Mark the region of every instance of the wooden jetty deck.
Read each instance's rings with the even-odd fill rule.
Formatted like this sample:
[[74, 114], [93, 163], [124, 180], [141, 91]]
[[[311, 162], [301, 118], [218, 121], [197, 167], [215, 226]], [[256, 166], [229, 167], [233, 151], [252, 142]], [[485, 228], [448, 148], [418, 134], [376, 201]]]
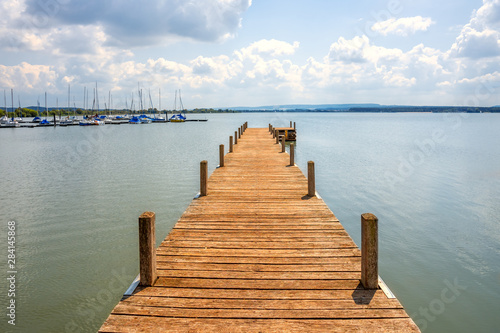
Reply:
[[173, 229], [156, 251], [156, 266], [158, 278], [152, 287], [138, 287], [133, 295], [119, 302], [100, 329], [100, 332], [387, 332], [420, 332], [417, 327], [396, 298], [388, 298], [382, 289], [366, 290], [361, 283], [361, 252], [321, 198], [308, 196], [308, 181], [297, 166], [289, 166], [290, 158], [275, 141], [266, 129], [247, 128], [231, 152], [225, 155], [224, 166], [215, 170], [208, 180], [207, 195], [194, 199]]

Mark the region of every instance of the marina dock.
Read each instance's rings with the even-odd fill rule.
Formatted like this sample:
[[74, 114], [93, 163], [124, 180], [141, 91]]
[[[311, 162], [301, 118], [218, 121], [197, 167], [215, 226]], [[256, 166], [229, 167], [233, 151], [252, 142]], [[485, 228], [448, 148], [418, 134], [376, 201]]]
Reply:
[[[141, 262], [140, 285], [131, 289], [116, 306], [101, 327], [99, 332], [391, 332], [419, 332], [418, 328], [400, 303], [378, 277], [376, 266], [377, 250], [360, 250], [329, 208], [316, 192], [314, 184], [314, 163], [308, 163], [307, 178], [294, 163], [292, 145], [289, 153], [284, 152], [285, 140], [280, 138], [272, 128], [247, 128], [245, 123], [230, 139], [228, 153], [220, 146], [220, 165], [208, 178], [206, 162], [200, 163], [200, 193], [191, 203], [159, 247], [155, 250], [154, 213], [147, 212], [139, 217]], [[363, 227], [377, 220], [372, 214], [362, 214]], [[368, 242], [363, 244], [364, 249], [374, 245]], [[371, 237], [367, 231], [363, 237]]]

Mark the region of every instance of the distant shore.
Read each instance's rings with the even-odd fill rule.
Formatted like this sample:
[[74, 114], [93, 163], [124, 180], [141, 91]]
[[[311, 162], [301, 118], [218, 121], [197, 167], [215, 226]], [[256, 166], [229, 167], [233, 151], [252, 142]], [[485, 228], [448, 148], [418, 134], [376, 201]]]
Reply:
[[[303, 113], [307, 112], [320, 113], [500, 113], [500, 106], [486, 107], [446, 106], [394, 106], [372, 105], [367, 106], [355, 105], [308, 105], [303, 107], [290, 105], [277, 106], [273, 107], [241, 107], [220, 109], [206, 108], [197, 108], [183, 111], [184, 113], [189, 114], [224, 113], [253, 113], [286, 112], [298, 112]], [[133, 111], [124, 109], [98, 110], [84, 110], [80, 108], [72, 109], [55, 108], [51, 107], [37, 111], [30, 106], [25, 108], [14, 108], [15, 116], [30, 117], [34, 117], [38, 115], [45, 116], [54, 116], [78, 115], [109, 114], [114, 115], [133, 114], [170, 114], [177, 113], [180, 111], [149, 109], [151, 110]], [[12, 108], [7, 107], [8, 117], [12, 116]], [[0, 117], [5, 115], [5, 110], [0, 107]]]

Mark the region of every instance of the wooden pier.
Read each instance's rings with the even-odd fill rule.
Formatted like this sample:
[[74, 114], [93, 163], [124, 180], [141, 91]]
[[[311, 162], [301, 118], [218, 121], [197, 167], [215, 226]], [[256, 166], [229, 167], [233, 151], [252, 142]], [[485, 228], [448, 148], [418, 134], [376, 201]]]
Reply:
[[[155, 252], [150, 240], [144, 240], [145, 247], [141, 246], [141, 260], [155, 260], [141, 267], [145, 281], [128, 297], [119, 302], [100, 329], [100, 332], [379, 332], [420, 332], [417, 327], [396, 298], [390, 298], [381, 288], [367, 289], [362, 285], [362, 254], [333, 213], [315, 192], [304, 175], [273, 137], [271, 130], [249, 128], [241, 127], [239, 137], [231, 152], [224, 155], [223, 146], [220, 153], [221, 164], [205, 182], [206, 164], [201, 164], [201, 195], [193, 200], [170, 233]], [[148, 231], [152, 222], [154, 235], [154, 212], [141, 215]], [[363, 278], [371, 278], [367, 272]], [[373, 215], [362, 217], [369, 220]]]

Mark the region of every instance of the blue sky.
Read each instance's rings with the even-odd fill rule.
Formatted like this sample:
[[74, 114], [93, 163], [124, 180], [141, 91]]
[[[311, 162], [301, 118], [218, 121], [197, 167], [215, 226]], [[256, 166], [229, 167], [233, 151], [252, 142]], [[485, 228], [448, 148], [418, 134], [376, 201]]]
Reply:
[[129, 0], [0, 0], [0, 89], [12, 90], [23, 105], [35, 105], [47, 91], [50, 105], [66, 105], [68, 83], [72, 90], [72, 105], [82, 106], [84, 86], [92, 91], [97, 81], [100, 96], [113, 95], [113, 107], [122, 107], [134, 97], [137, 102], [137, 85], [146, 92], [150, 90], [156, 108], [160, 88], [162, 107], [172, 108], [175, 89], [181, 89], [186, 108], [274, 105], [290, 104], [367, 103], [418, 105], [457, 105], [488, 106], [500, 104], [500, 0], [411, 1], [407, 0], [358, 1], [312, 0], [308, 1], [278, 0], [257, 1], [245, 0], [153, 0], [145, 3]]

